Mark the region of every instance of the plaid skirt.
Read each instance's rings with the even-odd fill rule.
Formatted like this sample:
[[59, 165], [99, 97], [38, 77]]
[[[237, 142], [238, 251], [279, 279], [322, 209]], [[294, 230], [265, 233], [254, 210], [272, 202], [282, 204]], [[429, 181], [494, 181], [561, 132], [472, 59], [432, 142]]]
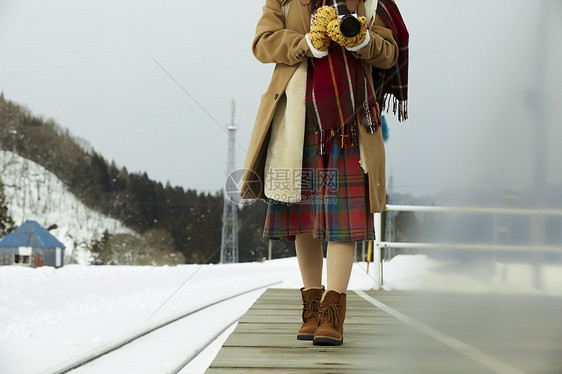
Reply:
[[360, 158], [359, 147], [340, 148], [337, 138], [332, 139], [330, 152], [324, 155], [316, 155], [316, 142], [313, 127], [307, 123], [304, 142], [301, 187], [301, 201], [292, 203], [280, 202], [269, 198], [263, 234], [263, 238], [277, 240], [283, 238], [290, 241], [295, 241], [295, 234], [310, 233], [314, 238], [327, 241], [352, 241], [375, 240], [373, 214], [369, 212], [368, 178], [362, 169], [359, 163]]

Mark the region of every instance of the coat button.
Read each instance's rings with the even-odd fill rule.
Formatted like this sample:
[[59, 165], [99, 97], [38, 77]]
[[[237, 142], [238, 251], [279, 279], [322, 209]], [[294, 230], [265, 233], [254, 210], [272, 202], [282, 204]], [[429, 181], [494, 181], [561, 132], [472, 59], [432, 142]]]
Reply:
[[303, 56], [305, 54], [305, 50], [302, 50], [301, 53]]
[[275, 94], [274, 96], [274, 100], [277, 100], [278, 96], [278, 94]]

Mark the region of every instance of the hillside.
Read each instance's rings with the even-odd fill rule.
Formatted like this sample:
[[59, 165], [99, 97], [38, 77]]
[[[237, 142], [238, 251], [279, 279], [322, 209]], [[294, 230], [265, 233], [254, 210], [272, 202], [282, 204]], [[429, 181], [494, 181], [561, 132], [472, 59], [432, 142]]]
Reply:
[[87, 264], [91, 262], [91, 243], [97, 240], [101, 240], [105, 231], [113, 235], [118, 234], [134, 234], [134, 231], [126, 227], [118, 220], [106, 216], [87, 207], [73, 195], [63, 183], [53, 174], [41, 166], [12, 152], [0, 150], [0, 179], [4, 187], [5, 200], [9, 215], [17, 226], [27, 220], [34, 220], [46, 227], [57, 225], [56, 229], [51, 230], [52, 234], [56, 237], [66, 246], [65, 257], [65, 262]]
[[[70, 233], [73, 247], [88, 248], [94, 255], [91, 263], [128, 264], [132, 265], [219, 262], [223, 204], [222, 185], [213, 193], [204, 193], [151, 180], [146, 173], [131, 173], [127, 169], [107, 160], [90, 146], [86, 140], [74, 137], [70, 132], [54, 121], [35, 115], [26, 107], [8, 100], [0, 93], [0, 150], [6, 152], [4, 156], [6, 166], [17, 155], [28, 162], [14, 161], [16, 166], [30, 171], [24, 176], [14, 170], [12, 177], [4, 183], [11, 188], [5, 199], [10, 208], [9, 213], [17, 225], [23, 219], [29, 219], [30, 202], [39, 202], [38, 211], [45, 215], [54, 214], [57, 222], [46, 216], [44, 226], [65, 221], [82, 222], [87, 214], [99, 214], [112, 223], [94, 224], [74, 224], [90, 236]], [[239, 257], [241, 262], [259, 260], [267, 255], [267, 241], [261, 238], [266, 208], [262, 201], [241, 207], [239, 211]], [[59, 206], [56, 202], [58, 197], [50, 195], [63, 190], [74, 197], [76, 202], [69, 202], [66, 218], [58, 218]], [[292, 256], [294, 252], [294, 244], [279, 240], [273, 246], [273, 258]], [[43, 187], [43, 179], [58, 178], [58, 187]], [[84, 210], [71, 209], [80, 202]], [[128, 230], [126, 235], [119, 227]], [[0, 221], [0, 236], [3, 230]], [[0, 215], [2, 202], [0, 194]]]

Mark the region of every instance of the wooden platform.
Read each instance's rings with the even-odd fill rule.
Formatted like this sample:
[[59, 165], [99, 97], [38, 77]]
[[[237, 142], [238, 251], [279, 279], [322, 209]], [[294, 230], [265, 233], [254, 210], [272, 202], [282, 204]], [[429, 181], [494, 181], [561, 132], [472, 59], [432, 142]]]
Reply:
[[[377, 306], [355, 292], [349, 292], [347, 313], [344, 329], [344, 344], [339, 347], [313, 346], [311, 341], [296, 341], [296, 333], [300, 325], [301, 304], [299, 291], [294, 289], [268, 289], [255, 303], [242, 319], [206, 372], [210, 374], [221, 373], [468, 373], [559, 373], [562, 348], [562, 304], [548, 298], [538, 298], [552, 308], [547, 317], [542, 316], [531, 329], [518, 330], [529, 321], [529, 314], [535, 310], [527, 310], [524, 314], [512, 313], [514, 305], [527, 306], [537, 302], [508, 296], [490, 312], [488, 301], [494, 301], [496, 297], [464, 295], [439, 295], [423, 293], [370, 291], [365, 294], [385, 306]], [[514, 329], [525, 336], [520, 339], [512, 334]], [[508, 320], [494, 320], [499, 314]], [[509, 318], [521, 318], [522, 324]], [[503, 325], [507, 321], [516, 325]], [[477, 312], [484, 307], [484, 314]]]

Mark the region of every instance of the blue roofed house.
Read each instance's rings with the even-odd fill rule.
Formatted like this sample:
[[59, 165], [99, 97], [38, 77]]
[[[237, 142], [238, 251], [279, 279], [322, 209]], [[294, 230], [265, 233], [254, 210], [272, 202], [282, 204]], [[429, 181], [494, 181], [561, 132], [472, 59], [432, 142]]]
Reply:
[[0, 241], [0, 265], [19, 265], [32, 267], [47, 266], [62, 267], [64, 264], [64, 252], [65, 246], [37, 222], [28, 220], [18, 228], [10, 233]]

